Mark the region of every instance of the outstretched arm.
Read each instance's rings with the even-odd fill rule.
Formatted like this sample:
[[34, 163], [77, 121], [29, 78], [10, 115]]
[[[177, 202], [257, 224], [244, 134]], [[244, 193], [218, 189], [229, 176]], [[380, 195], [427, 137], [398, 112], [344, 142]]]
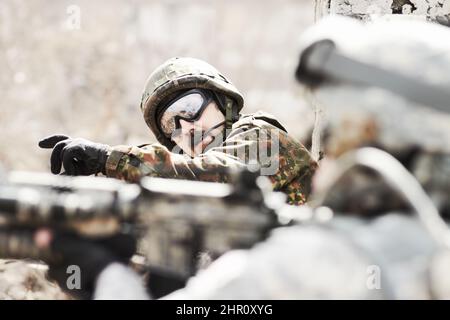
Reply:
[[243, 130], [232, 135], [219, 147], [215, 147], [196, 157], [192, 158], [171, 152], [165, 147], [159, 144], [155, 144], [143, 147], [119, 146], [113, 148], [106, 164], [106, 172], [108, 176], [117, 178], [136, 183], [142, 176], [149, 176], [219, 182], [226, 182], [227, 177], [223, 169], [244, 167], [258, 165], [262, 175], [267, 175], [272, 183], [273, 189], [285, 192], [288, 196], [289, 203], [298, 204], [304, 203], [309, 192], [312, 175], [318, 165], [311, 157], [308, 151], [298, 142], [283, 131], [276, 129], [264, 130], [256, 127], [248, 130]]

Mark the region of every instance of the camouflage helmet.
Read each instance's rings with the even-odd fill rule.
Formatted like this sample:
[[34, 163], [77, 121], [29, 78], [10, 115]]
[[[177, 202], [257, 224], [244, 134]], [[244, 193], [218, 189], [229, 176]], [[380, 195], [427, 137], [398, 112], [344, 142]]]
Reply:
[[[140, 107], [147, 124], [155, 135], [159, 142], [169, 148], [173, 147], [174, 143], [163, 134], [157, 122], [157, 114], [161, 103], [167, 98], [172, 97], [178, 91], [182, 91], [195, 88], [212, 90], [223, 95], [229, 103], [226, 105], [233, 109], [234, 114], [238, 114], [242, 108], [244, 103], [243, 96], [231, 82], [216, 69], [212, 66], [204, 61], [193, 58], [185, 57], [176, 57], [168, 60], [161, 65], [151, 74], [147, 80], [142, 97]], [[227, 124], [236, 119], [229, 119], [227, 114]]]

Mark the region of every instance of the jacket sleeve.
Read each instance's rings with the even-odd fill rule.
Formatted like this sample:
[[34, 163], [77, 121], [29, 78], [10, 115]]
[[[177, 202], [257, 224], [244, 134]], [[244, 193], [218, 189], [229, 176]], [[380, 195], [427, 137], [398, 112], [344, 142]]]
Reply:
[[181, 154], [177, 154], [170, 151], [165, 147], [157, 143], [145, 147], [123, 146], [114, 147], [112, 152], [108, 159], [106, 166], [106, 172], [108, 177], [113, 177], [131, 182], [137, 182], [141, 177], [146, 176], [169, 178], [195, 180], [218, 182], [226, 182], [226, 176], [223, 169], [228, 168], [240, 168], [246, 166], [240, 160], [233, 156], [211, 150], [194, 158], [190, 158]]
[[[159, 144], [153, 144], [145, 147], [123, 146], [114, 147], [108, 159], [106, 166], [106, 172], [108, 176], [125, 180], [134, 183], [144, 176], [148, 176], [185, 179], [218, 182], [226, 182], [227, 176], [224, 169], [233, 168], [243, 168], [247, 166], [259, 166], [262, 175], [268, 176], [275, 190], [287, 191], [290, 183], [301, 183], [300, 178], [315, 170], [316, 164], [311, 158], [309, 153], [301, 144], [284, 132], [273, 128], [267, 129], [259, 127], [253, 127], [233, 132], [221, 146], [212, 148], [199, 156], [193, 158], [171, 152], [165, 147]], [[304, 192], [302, 188], [297, 188], [300, 192]]]

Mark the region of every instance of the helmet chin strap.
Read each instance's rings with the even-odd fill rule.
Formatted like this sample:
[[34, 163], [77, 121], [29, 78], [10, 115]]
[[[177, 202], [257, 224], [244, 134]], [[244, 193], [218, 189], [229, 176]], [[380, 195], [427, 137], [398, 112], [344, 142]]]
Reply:
[[234, 106], [234, 104], [233, 100], [227, 97], [226, 96], [225, 103], [225, 117], [226, 129], [227, 131], [231, 130], [233, 124], [237, 119], [238, 117], [237, 110]]
[[225, 122], [225, 129], [223, 132], [223, 140], [224, 142], [228, 135], [230, 133], [234, 122], [238, 120], [239, 118], [238, 110], [235, 104], [234, 100], [225, 95], [219, 95], [216, 91], [212, 91], [216, 98], [216, 101], [219, 105], [220, 109], [225, 117], [225, 121], [221, 122], [207, 131], [207, 133], [224, 124]]

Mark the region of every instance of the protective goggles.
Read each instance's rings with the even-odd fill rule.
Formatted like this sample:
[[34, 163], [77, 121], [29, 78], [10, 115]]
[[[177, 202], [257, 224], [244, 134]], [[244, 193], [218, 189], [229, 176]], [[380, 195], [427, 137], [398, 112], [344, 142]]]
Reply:
[[178, 96], [174, 99], [168, 102], [159, 117], [158, 122], [162, 131], [166, 137], [170, 138], [176, 129], [180, 129], [180, 119], [190, 122], [197, 121], [208, 104], [215, 99], [214, 95], [209, 91], [196, 89], [192, 89]]

